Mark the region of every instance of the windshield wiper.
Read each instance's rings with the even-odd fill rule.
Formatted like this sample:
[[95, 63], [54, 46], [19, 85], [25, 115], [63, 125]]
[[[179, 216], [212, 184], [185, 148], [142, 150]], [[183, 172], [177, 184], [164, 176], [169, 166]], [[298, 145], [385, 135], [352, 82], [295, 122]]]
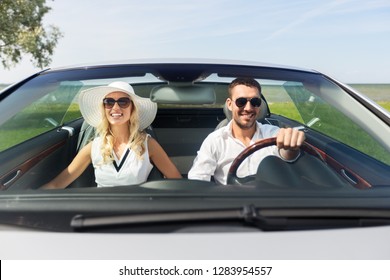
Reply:
[[242, 222], [247, 225], [253, 226], [262, 230], [281, 230], [304, 229], [329, 228], [356, 227], [383, 225], [390, 225], [390, 210], [347, 209], [258, 209], [253, 205], [247, 205], [241, 208], [214, 210], [202, 210], [180, 211], [121, 215], [90, 217], [82, 215], [77, 215], [72, 218], [71, 223], [71, 227], [75, 230], [85, 230], [97, 227], [109, 227], [116, 226], [164, 223], [177, 223], [210, 222], [237, 221]]
[[263, 219], [258, 214], [258, 212], [255, 207], [251, 205], [242, 207], [244, 208], [215, 210], [203, 210], [177, 211], [167, 212], [120, 215], [110, 216], [88, 217], [81, 215], [74, 216], [71, 221], [71, 228], [78, 229], [92, 227], [112, 226], [119, 225], [127, 225], [144, 223], [158, 223], [181, 222], [211, 221], [220, 220], [242, 220], [250, 222], [254, 219], [257, 221]]

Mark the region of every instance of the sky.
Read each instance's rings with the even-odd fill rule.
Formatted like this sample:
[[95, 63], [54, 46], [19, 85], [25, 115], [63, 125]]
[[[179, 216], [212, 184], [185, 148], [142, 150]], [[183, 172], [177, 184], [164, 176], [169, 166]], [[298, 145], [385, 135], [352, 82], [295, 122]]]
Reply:
[[[390, 0], [217, 0], [145, 0], [141, 1], [129, 0], [46, 0], [51, 9], [44, 19], [44, 26], [54, 25], [60, 28], [64, 36], [60, 40], [52, 57], [51, 68], [89, 63], [118, 61], [135, 59], [166, 58], [196, 58], [242, 60], [294, 66], [317, 70], [346, 83], [390, 83]], [[0, 83], [11, 83], [16, 82], [40, 70], [34, 67], [29, 56], [24, 55], [22, 62], [9, 70], [0, 68]]]

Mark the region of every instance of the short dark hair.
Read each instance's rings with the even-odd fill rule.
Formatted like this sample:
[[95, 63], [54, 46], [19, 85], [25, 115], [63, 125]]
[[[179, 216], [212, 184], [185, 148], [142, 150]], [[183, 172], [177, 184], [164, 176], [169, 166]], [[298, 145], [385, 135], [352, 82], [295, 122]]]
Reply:
[[255, 79], [247, 77], [238, 77], [231, 82], [228, 87], [229, 97], [231, 98], [231, 89], [238, 85], [244, 85], [250, 87], [257, 88], [260, 96], [261, 96], [261, 87], [260, 85]]

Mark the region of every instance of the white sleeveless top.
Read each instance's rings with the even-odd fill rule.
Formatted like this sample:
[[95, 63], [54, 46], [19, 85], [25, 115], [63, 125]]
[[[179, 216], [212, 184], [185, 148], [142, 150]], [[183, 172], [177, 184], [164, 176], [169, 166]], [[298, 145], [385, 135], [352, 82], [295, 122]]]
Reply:
[[137, 184], [145, 182], [153, 166], [150, 162], [147, 143], [149, 135], [145, 138], [145, 152], [140, 159], [132, 150], [128, 149], [124, 152], [119, 160], [113, 152], [114, 161], [108, 164], [103, 164], [103, 158], [101, 154], [101, 146], [102, 140], [99, 136], [94, 139], [92, 143], [91, 153], [91, 157], [95, 172], [95, 180], [98, 187], [107, 187], [128, 185]]

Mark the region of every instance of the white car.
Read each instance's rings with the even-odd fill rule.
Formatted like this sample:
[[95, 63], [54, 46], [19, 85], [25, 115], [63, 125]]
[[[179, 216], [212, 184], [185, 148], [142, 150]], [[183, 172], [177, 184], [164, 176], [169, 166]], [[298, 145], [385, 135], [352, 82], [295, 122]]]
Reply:
[[[45, 70], [8, 87], [0, 93], [0, 259], [296, 259], [390, 259], [390, 114], [357, 91], [319, 72], [299, 68], [234, 61], [215, 61], [157, 60], [153, 61], [134, 61], [101, 65], [89, 65]], [[67, 188], [62, 190], [43, 190], [38, 188], [63, 170], [93, 134], [92, 128], [85, 123], [78, 108], [77, 97], [81, 90], [99, 85], [106, 85], [118, 79], [130, 83], [138, 95], [149, 97], [159, 105], [157, 115], [148, 131], [162, 146], [183, 175], [183, 179], [166, 179], [153, 170], [146, 183], [108, 188], [96, 188], [92, 167]], [[301, 157], [293, 164], [271, 156], [261, 162], [256, 174], [241, 178], [236, 174], [240, 162], [263, 147], [274, 144], [274, 139], [267, 139], [248, 147], [231, 167], [227, 186], [213, 182], [187, 179], [188, 172], [203, 141], [207, 135], [225, 124], [231, 116], [224, 108], [228, 85], [235, 77], [253, 77], [262, 85], [263, 100], [259, 122], [281, 127], [291, 127], [305, 131], [306, 138]]]

